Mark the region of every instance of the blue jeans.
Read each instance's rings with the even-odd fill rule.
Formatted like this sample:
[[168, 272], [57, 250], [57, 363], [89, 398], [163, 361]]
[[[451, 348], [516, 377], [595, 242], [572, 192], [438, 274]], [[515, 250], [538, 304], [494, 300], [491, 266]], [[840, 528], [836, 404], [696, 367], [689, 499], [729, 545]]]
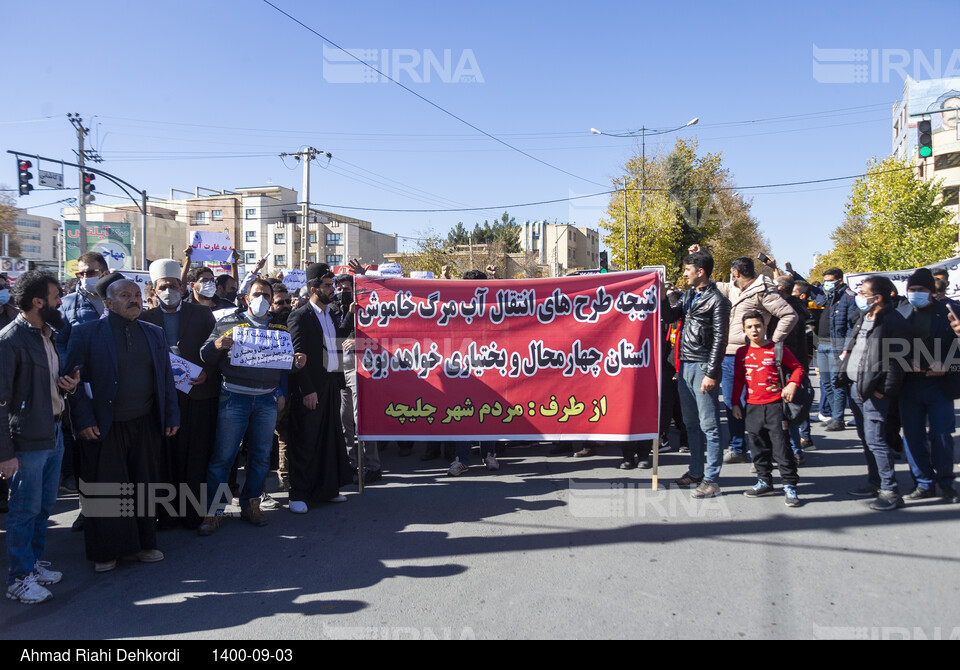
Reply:
[[943, 488], [951, 488], [954, 482], [953, 463], [953, 443], [951, 435], [954, 429], [954, 402], [942, 393], [937, 377], [919, 377], [908, 374], [900, 394], [900, 412], [907, 457], [915, 480], [920, 488], [933, 491], [938, 484]]
[[810, 427], [810, 421], [805, 419], [802, 423], [796, 426], [790, 426], [788, 430], [790, 436], [791, 446], [795, 456], [802, 454], [802, 442], [811, 442]]
[[[207, 505], [217, 499], [220, 486], [227, 485], [231, 467], [235, 460], [242, 440], [246, 437], [244, 444], [248, 454], [244, 484], [239, 496], [241, 509], [249, 507], [249, 499], [261, 497], [270, 465], [270, 454], [277, 417], [278, 392], [272, 392], [260, 395], [248, 395], [221, 390], [216, 440], [207, 471]], [[222, 514], [224, 505], [218, 504], [214, 513]]]
[[817, 353], [817, 359], [821, 385], [821, 412], [825, 415], [842, 422], [844, 409], [846, 402], [846, 395], [842, 386], [836, 384], [835, 379], [839, 369], [840, 361], [831, 344], [825, 344], [821, 342], [818, 346]]
[[717, 484], [724, 456], [720, 440], [720, 416], [719, 385], [708, 394], [702, 394], [700, 390], [705, 375], [706, 363], [682, 362], [679, 377], [679, 395], [684, 422], [687, 429], [690, 452], [689, 475], [697, 480], [701, 477]]
[[10, 481], [10, 496], [6, 527], [6, 539], [9, 567], [7, 581], [8, 585], [34, 571], [35, 562], [41, 559], [44, 550], [48, 518], [55, 504], [59, 485], [60, 469], [64, 451], [63, 435], [58, 422], [55, 426], [56, 446], [51, 449], [39, 451], [16, 452], [19, 468]]
[[862, 442], [864, 453], [868, 468], [868, 481], [872, 487], [898, 493], [898, 487], [895, 473], [893, 453], [886, 440], [886, 424], [890, 401], [887, 397], [881, 399], [874, 396], [868, 397], [862, 403], [858, 398], [859, 392], [855, 383], [850, 390], [851, 406], [858, 434]]
[[[732, 407], [734, 379], [734, 366], [735, 356], [725, 356], [722, 365], [721, 387], [730, 436], [728, 445], [731, 452], [742, 453], [747, 452], [745, 441], [745, 419], [738, 419], [733, 416]], [[742, 401], [739, 406], [745, 406]]]

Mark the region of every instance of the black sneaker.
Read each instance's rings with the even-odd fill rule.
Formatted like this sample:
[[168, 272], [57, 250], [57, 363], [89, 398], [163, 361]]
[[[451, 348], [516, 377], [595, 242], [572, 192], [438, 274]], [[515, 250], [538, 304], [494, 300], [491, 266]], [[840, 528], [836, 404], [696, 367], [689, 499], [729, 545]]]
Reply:
[[849, 495], [860, 498], [876, 498], [879, 494], [879, 490], [876, 488], [869, 485], [847, 491]]
[[905, 501], [917, 501], [926, 499], [930, 499], [938, 497], [934, 489], [927, 489], [917, 486], [912, 492], [903, 497]]
[[870, 508], [877, 511], [891, 511], [905, 507], [904, 499], [895, 491], [881, 490], [876, 500], [870, 504]]
[[756, 484], [751, 488], [744, 492], [744, 496], [751, 498], [755, 498], [772, 495], [776, 492], [773, 486], [762, 481], [763, 480], [758, 480]]
[[806, 459], [803, 453], [802, 452], [800, 453], [795, 455], [796, 462], [799, 467], [799, 465], [803, 465], [806, 463]]
[[955, 489], [951, 487], [941, 487], [942, 495], [942, 502], [949, 504], [960, 504], [960, 497]]
[[623, 470], [632, 470], [637, 467], [633, 460], [624, 460], [619, 464], [618, 469]]
[[826, 424], [824, 428], [824, 432], [835, 432], [842, 431], [846, 429], [846, 427], [843, 422], [832, 420]]

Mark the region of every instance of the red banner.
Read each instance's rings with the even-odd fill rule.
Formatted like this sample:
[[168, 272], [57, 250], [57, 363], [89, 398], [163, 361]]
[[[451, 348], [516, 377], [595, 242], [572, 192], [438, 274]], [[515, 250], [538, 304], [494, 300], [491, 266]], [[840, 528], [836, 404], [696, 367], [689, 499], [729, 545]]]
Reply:
[[620, 441], [655, 438], [658, 434], [660, 355], [660, 281], [656, 272], [631, 272], [566, 278], [475, 281], [356, 277], [357, 318], [358, 434], [364, 440], [605, 440]]

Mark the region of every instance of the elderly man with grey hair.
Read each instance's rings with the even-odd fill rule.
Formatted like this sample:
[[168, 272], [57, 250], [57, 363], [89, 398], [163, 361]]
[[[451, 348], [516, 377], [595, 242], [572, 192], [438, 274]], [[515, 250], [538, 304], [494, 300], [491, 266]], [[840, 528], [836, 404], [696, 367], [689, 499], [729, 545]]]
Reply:
[[[153, 491], [137, 491], [157, 481], [157, 461], [163, 436], [171, 437], [177, 433], [180, 416], [164, 330], [138, 319], [142, 310], [142, 298], [138, 285], [116, 272], [100, 279], [96, 288], [109, 312], [105, 318], [78, 325], [71, 336], [67, 352], [67, 371], [79, 368], [84, 390], [71, 397], [74, 429], [85, 442], [82, 455], [84, 480], [80, 485], [80, 494], [84, 497], [86, 554], [97, 572], [113, 571], [119, 558], [145, 562], [161, 561], [164, 555], [157, 549], [156, 510], [151, 508]], [[91, 483], [120, 485], [115, 487], [90, 487]]]

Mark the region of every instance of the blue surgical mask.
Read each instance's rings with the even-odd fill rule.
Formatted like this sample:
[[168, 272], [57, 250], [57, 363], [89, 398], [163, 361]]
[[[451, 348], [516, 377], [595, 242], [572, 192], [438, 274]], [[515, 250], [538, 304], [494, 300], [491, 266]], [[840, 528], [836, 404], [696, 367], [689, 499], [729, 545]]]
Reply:
[[823, 290], [827, 293], [831, 293], [835, 290], [837, 286], [837, 282], [833, 281], [825, 281], [823, 284]]
[[856, 305], [860, 311], [865, 312], [869, 311], [870, 307], [869, 299], [866, 297], [859, 294], [855, 296], [855, 301]]
[[10, 294], [9, 289], [0, 289], [0, 307], [8, 303], [10, 298]]
[[919, 291], [914, 291], [912, 292], [908, 291], [907, 296], [908, 302], [914, 307], [920, 309], [927, 307], [930, 303], [930, 293]]

